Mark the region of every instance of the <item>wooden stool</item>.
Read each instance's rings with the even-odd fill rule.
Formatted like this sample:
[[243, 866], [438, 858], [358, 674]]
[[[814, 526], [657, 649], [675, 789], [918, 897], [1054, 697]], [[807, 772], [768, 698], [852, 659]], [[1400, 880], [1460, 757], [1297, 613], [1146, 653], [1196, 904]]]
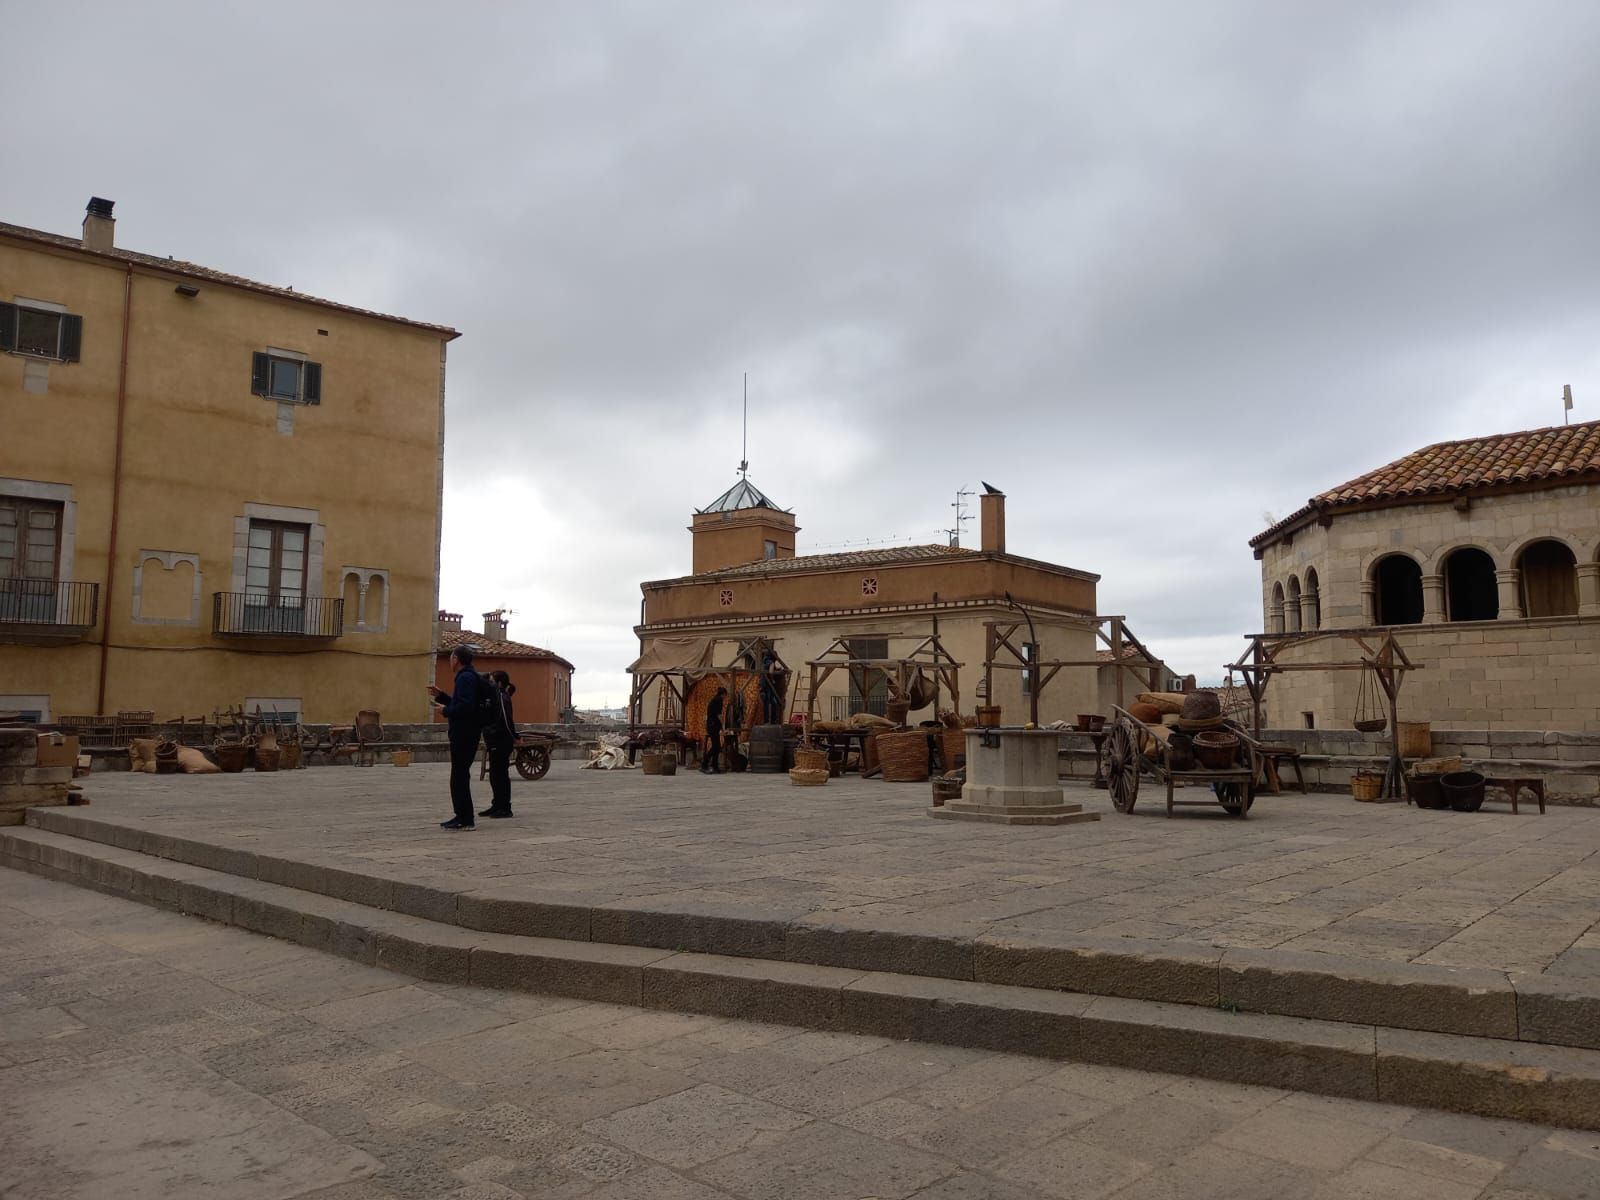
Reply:
[[1308, 794], [1300, 763], [1300, 753], [1291, 746], [1280, 744], [1263, 744], [1256, 747], [1261, 765], [1262, 781], [1276, 795], [1282, 793], [1282, 783], [1280, 771], [1281, 764], [1287, 764], [1293, 768], [1300, 794]]
[[1508, 794], [1514, 816], [1518, 813], [1519, 793], [1524, 787], [1536, 797], [1540, 814], [1545, 814], [1546, 808], [1544, 782], [1541, 778], [1527, 777], [1486, 777], [1485, 788], [1498, 788]]

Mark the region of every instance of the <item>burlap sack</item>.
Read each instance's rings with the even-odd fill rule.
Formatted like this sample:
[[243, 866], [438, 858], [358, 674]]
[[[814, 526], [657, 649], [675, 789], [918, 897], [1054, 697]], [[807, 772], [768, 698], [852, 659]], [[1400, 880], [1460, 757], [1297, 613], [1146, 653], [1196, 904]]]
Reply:
[[1148, 725], [1159, 723], [1163, 714], [1158, 707], [1148, 702], [1140, 701], [1131, 705], [1127, 711], [1136, 719]]
[[185, 773], [198, 775], [220, 773], [221, 767], [209, 760], [200, 749], [179, 746], [177, 753], [180, 770]]
[[155, 774], [155, 749], [158, 743], [157, 739], [148, 739], [136, 738], [130, 740], [128, 747], [131, 771]]
[[1172, 713], [1176, 714], [1182, 712], [1186, 697], [1184, 693], [1158, 692], [1144, 692], [1135, 697], [1137, 702], [1155, 706], [1161, 714]]

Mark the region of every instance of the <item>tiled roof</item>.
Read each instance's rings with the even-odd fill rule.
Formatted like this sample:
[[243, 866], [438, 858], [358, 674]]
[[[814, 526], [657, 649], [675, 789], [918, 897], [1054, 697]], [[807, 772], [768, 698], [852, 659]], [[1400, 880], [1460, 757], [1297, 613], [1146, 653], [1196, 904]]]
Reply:
[[872, 550], [800, 556], [787, 559], [764, 559], [703, 574], [696, 578], [747, 576], [783, 572], [881, 566], [902, 563], [970, 556], [978, 552], [969, 549], [933, 544], [890, 547]]
[[[1122, 656], [1124, 660], [1131, 658], [1143, 658], [1144, 654], [1140, 647], [1130, 644], [1125, 644], [1122, 648]], [[1096, 651], [1097, 661], [1108, 664], [1116, 661], [1113, 651], [1108, 648], [1102, 648]]]
[[461, 335], [451, 327], [421, 322], [323, 299], [287, 288], [266, 284], [192, 263], [118, 248], [102, 251], [85, 249], [80, 239], [0, 222], [0, 234], [70, 250], [89, 255], [147, 266], [181, 276], [200, 279], [267, 294], [274, 295], [344, 312], [410, 326], [443, 335], [449, 341]]
[[438, 652], [442, 657], [458, 646], [471, 646], [477, 655], [489, 657], [501, 657], [552, 660], [574, 669], [571, 663], [548, 649], [513, 641], [492, 641], [482, 634], [471, 631], [443, 631], [440, 635]]
[[1252, 548], [1264, 544], [1313, 513], [1356, 505], [1385, 506], [1406, 503], [1425, 496], [1476, 491], [1533, 483], [1554, 486], [1585, 478], [1600, 479], [1600, 420], [1433, 444], [1313, 497], [1305, 506], [1251, 539]]

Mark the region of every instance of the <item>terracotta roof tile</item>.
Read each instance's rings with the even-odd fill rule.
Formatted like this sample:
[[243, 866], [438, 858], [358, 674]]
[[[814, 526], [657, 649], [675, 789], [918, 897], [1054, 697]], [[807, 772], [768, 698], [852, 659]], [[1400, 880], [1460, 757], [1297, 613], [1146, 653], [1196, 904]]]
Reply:
[[471, 631], [443, 631], [440, 635], [438, 654], [445, 655], [458, 646], [471, 646], [476, 654], [484, 656], [552, 660], [563, 664], [572, 669], [572, 664], [548, 649], [513, 641], [493, 641], [481, 634]]
[[828, 554], [808, 555], [785, 559], [764, 559], [702, 574], [695, 577], [733, 577], [808, 570], [826, 570], [853, 567], [869, 567], [973, 555], [978, 552], [971, 549], [932, 544], [904, 546]]
[[1584, 478], [1600, 479], [1600, 420], [1447, 442], [1430, 445], [1313, 497], [1305, 506], [1250, 540], [1253, 548], [1268, 542], [1312, 513], [1359, 504], [1403, 504], [1420, 497], [1532, 483], [1554, 486]]
[[0, 234], [71, 250], [87, 255], [143, 265], [182, 276], [207, 280], [257, 292], [274, 295], [344, 312], [409, 326], [444, 335], [448, 341], [461, 335], [451, 327], [417, 321], [324, 299], [312, 295], [230, 274], [189, 262], [117, 248], [106, 251], [84, 249], [80, 239], [0, 222]]

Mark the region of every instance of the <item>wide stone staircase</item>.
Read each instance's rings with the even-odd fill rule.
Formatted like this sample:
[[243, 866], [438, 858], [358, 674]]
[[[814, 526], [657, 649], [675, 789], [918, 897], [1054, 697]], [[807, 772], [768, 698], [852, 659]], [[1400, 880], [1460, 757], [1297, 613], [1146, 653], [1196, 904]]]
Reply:
[[400, 867], [361, 872], [143, 830], [80, 808], [29, 809], [26, 825], [0, 828], [0, 865], [269, 935], [419, 978], [1136, 1068], [1588, 1129], [1600, 1129], [1600, 981], [1260, 950], [1239, 950], [1073, 935], [1054, 940], [948, 937], [877, 923], [801, 924], [750, 914], [535, 902], [407, 882]]

